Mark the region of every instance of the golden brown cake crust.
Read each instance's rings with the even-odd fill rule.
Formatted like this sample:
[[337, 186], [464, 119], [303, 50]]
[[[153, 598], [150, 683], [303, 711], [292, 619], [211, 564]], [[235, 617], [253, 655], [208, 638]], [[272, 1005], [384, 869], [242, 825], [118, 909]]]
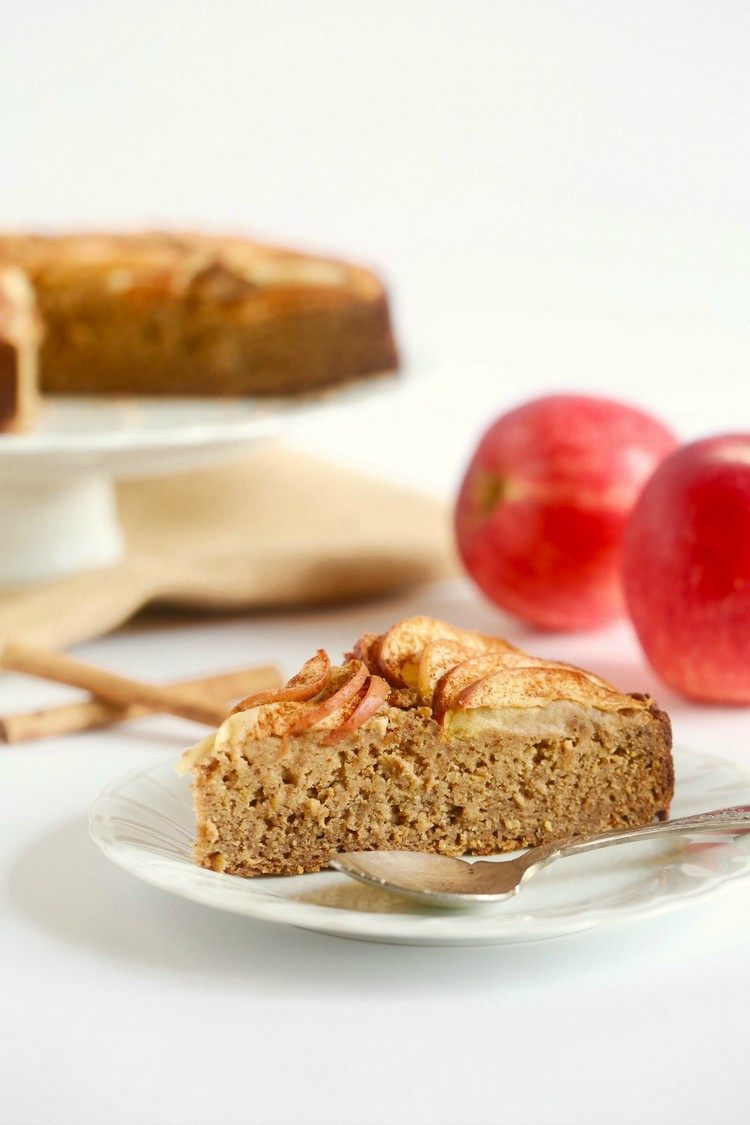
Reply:
[[[489, 854], [539, 844], [571, 835], [642, 824], [667, 816], [674, 786], [669, 718], [647, 696], [623, 694], [590, 673], [530, 656], [497, 639], [459, 630], [425, 617], [401, 622], [381, 638], [363, 637], [344, 666], [331, 668], [321, 689], [322, 652], [283, 690], [246, 700], [216, 734], [186, 756], [185, 768], [193, 769], [197, 829], [195, 856], [201, 865], [239, 875], [294, 874], [322, 869], [336, 851], [383, 849], [423, 850], [448, 854]], [[453, 664], [435, 681], [436, 657], [451, 651]], [[489, 668], [477, 663], [480, 647], [492, 654]], [[443, 707], [439, 715], [433, 701], [442, 694]]]
[[140, 234], [0, 235], [0, 257], [25, 269], [35, 285], [47, 333], [41, 355], [41, 387], [49, 392], [225, 395], [298, 393], [362, 376], [396, 369], [397, 359], [384, 287], [372, 272], [354, 265], [235, 238], [186, 233], [149, 232]]

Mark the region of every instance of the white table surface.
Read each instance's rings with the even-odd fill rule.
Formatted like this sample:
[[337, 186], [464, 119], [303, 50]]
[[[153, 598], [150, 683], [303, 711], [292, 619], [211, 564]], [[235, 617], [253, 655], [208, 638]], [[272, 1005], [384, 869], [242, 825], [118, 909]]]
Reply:
[[[411, 403], [383, 401], [297, 436], [307, 448], [410, 484], [450, 494], [480, 429], [507, 404], [548, 389], [587, 389], [625, 397], [658, 411], [685, 435], [747, 427], [750, 416], [747, 201], [750, 11], [745, 3], [464, 0], [324, 0], [128, 1], [7, 0], [3, 10], [0, 209], [4, 226], [212, 224], [371, 260], [389, 277], [404, 351], [424, 374]], [[220, 914], [151, 889], [109, 864], [87, 838], [86, 809], [101, 787], [119, 774], [183, 747], [195, 734], [185, 722], [154, 718], [125, 730], [0, 751], [0, 1124], [5, 1125], [463, 1124], [618, 1125], [639, 1122], [745, 1124], [750, 1100], [746, 1014], [750, 1005], [750, 886], [670, 917], [537, 945], [475, 950], [401, 948], [346, 942]], [[371, 606], [328, 612], [187, 623], [170, 618], [80, 647], [82, 655], [155, 681], [275, 658], [290, 672], [320, 643], [341, 651], [359, 631], [419, 610], [501, 631], [515, 628], [458, 583]], [[599, 635], [530, 641], [533, 648], [593, 667], [626, 688], [652, 688], [673, 715], [676, 741], [750, 766], [749, 711], [689, 706], [658, 686], [625, 624]], [[21, 709], [66, 697], [65, 691], [8, 676], [0, 681], [0, 710]]]

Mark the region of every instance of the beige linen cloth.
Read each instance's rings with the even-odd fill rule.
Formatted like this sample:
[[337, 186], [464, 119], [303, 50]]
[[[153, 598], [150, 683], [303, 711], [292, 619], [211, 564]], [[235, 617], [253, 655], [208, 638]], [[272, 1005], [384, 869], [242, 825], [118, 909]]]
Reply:
[[244, 459], [189, 473], [122, 483], [117, 491], [126, 541], [125, 558], [116, 566], [81, 573], [27, 589], [0, 591], [0, 635], [58, 648], [113, 630], [147, 605], [166, 604], [211, 611], [230, 611], [314, 605], [376, 595], [449, 575], [455, 568], [448, 511], [441, 501], [392, 486], [270, 442], [259, 446]]

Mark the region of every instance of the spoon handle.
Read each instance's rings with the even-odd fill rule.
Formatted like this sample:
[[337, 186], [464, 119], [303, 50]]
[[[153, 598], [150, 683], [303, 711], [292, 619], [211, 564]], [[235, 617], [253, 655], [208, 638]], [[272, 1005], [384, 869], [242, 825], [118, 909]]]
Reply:
[[569, 841], [556, 850], [557, 856], [567, 856], [593, 850], [610, 845], [680, 833], [743, 830], [750, 830], [750, 805], [746, 805], [716, 810], [646, 826], [613, 831]]

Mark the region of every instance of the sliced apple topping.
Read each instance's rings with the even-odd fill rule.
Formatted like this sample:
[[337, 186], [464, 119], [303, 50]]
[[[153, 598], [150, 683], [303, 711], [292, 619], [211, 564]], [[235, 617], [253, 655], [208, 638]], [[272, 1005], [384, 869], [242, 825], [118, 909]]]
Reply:
[[362, 661], [373, 674], [378, 671], [378, 657], [383, 636], [370, 633], [365, 633], [359, 638], [350, 654], [347, 654], [347, 659], [357, 659]]
[[333, 670], [326, 694], [323, 699], [312, 702], [305, 707], [303, 712], [286, 732], [291, 735], [302, 733], [312, 727], [330, 729], [335, 729], [347, 718], [369, 675], [367, 667], [359, 660], [351, 660], [340, 669]]
[[229, 715], [267, 704], [286, 702], [304, 702], [313, 698], [325, 688], [330, 676], [330, 660], [326, 652], [320, 648], [315, 655], [305, 663], [299, 673], [290, 679], [284, 687], [260, 692], [247, 697], [235, 706]]
[[649, 700], [637, 699], [595, 682], [581, 670], [547, 665], [517, 667], [493, 673], [463, 691], [457, 700], [458, 708], [471, 708], [489, 706], [529, 707], [544, 706], [556, 700], [564, 700], [615, 712], [628, 709], [648, 709]]
[[432, 705], [435, 689], [438, 683], [444, 675], [466, 660], [471, 653], [461, 642], [448, 640], [439, 640], [427, 644], [423, 650], [420, 658], [418, 667], [417, 688], [420, 701], [428, 705]]
[[505, 641], [469, 630], [460, 629], [440, 620], [425, 616], [417, 616], [403, 620], [391, 628], [382, 638], [378, 655], [379, 670], [387, 681], [394, 687], [418, 688], [419, 667], [422, 654], [426, 646], [434, 642], [449, 641], [457, 643], [468, 653], [508, 649], [512, 647]]
[[433, 693], [432, 704], [434, 715], [437, 721], [441, 723], [446, 712], [455, 707], [462, 692], [491, 674], [515, 667], [537, 665], [543, 662], [519, 650], [510, 649], [502, 652], [482, 653], [462, 660], [446, 671], [436, 684]]
[[337, 743], [349, 734], [354, 732], [376, 714], [388, 700], [391, 689], [389, 683], [377, 676], [370, 676], [367, 680], [356, 705], [349, 715], [330, 735], [326, 740], [327, 744], [332, 745]]
[[625, 695], [601, 681], [597, 682], [585, 673], [575, 668], [542, 662], [534, 665], [508, 667], [492, 673], [466, 687], [458, 693], [451, 707], [443, 713], [445, 731], [460, 730], [462, 716], [465, 712], [476, 711], [486, 712], [490, 724], [493, 712], [509, 708], [526, 709], [545, 706], [558, 701], [570, 702], [608, 712], [649, 709], [650, 700]]
[[[243, 742], [271, 737], [284, 738], [314, 729], [336, 733], [343, 725], [345, 734], [366, 722], [387, 699], [391, 688], [378, 677], [372, 677], [361, 660], [351, 660], [342, 667], [331, 668], [326, 655], [321, 650], [286, 687], [275, 692], [261, 693], [244, 701], [245, 706], [231, 713], [217, 733], [215, 748], [229, 750], [241, 749]], [[324, 681], [326, 686], [309, 698], [299, 698], [303, 694], [307, 696], [311, 688]], [[279, 697], [288, 692], [297, 698]]]
[[460, 700], [468, 689], [494, 674], [521, 668], [569, 672], [585, 677], [591, 684], [609, 694], [620, 695], [613, 686], [593, 674], [564, 663], [533, 656], [519, 649], [509, 649], [503, 652], [486, 653], [466, 659], [448, 670], [438, 681], [434, 689], [432, 703], [435, 718], [440, 723], [448, 711], [460, 706]]

